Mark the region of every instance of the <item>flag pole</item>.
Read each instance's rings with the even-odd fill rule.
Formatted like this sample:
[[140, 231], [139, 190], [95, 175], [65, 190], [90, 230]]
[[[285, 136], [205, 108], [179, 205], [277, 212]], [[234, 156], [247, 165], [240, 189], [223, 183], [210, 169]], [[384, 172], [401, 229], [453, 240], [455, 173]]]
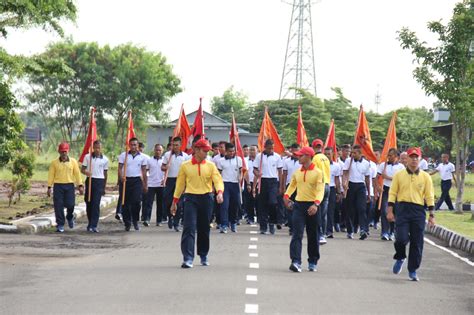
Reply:
[[[125, 143], [125, 158], [124, 163], [122, 177], [123, 177], [122, 200], [122, 206], [124, 206], [125, 202], [126, 182], [126, 172], [127, 168], [128, 152], [128, 144], [129, 143]], [[127, 129], [127, 133], [126, 142], [127, 142], [128, 139], [130, 134], [130, 127], [129, 125]], [[129, 124], [130, 126], [131, 111], [132, 110], [129, 110], [128, 115], [129, 120]]]
[[[92, 163], [92, 157], [93, 145], [92, 136], [91, 138], [91, 142], [89, 148], [89, 159], [90, 157], [89, 166], [90, 170], [89, 168], [90, 173], [88, 185], [88, 202], [91, 202], [91, 198], [92, 180], [92, 168], [93, 170]], [[92, 128], [92, 122], [93, 122], [95, 118], [94, 116], [95, 108], [93, 107], [92, 106], [91, 113], [90, 128]]]

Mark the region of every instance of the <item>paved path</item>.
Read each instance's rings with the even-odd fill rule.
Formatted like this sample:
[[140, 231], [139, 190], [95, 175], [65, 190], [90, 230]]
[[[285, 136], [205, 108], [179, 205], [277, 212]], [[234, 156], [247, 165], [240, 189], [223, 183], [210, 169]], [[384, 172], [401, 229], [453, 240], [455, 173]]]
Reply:
[[127, 313], [146, 314], [243, 314], [247, 313], [270, 314], [458, 314], [474, 314], [474, 268], [443, 251], [425, 243], [425, 254], [418, 284], [407, 280], [406, 268], [400, 276], [391, 275], [393, 248], [392, 242], [382, 242], [372, 235], [367, 241], [347, 240], [341, 232], [323, 248], [318, 272], [296, 274], [289, 271], [288, 245], [290, 240], [286, 230], [277, 231], [275, 236], [255, 234], [258, 227], [241, 226], [237, 234], [221, 235], [212, 230], [210, 259], [211, 267], [202, 267], [195, 260], [195, 268], [188, 270], [181, 270], [180, 234], [163, 227], [142, 228], [140, 232], [124, 233], [122, 227], [110, 216], [100, 224], [101, 234], [86, 234], [83, 218], [75, 230], [59, 235], [51, 232], [34, 235], [0, 235], [0, 314], [123, 314]]

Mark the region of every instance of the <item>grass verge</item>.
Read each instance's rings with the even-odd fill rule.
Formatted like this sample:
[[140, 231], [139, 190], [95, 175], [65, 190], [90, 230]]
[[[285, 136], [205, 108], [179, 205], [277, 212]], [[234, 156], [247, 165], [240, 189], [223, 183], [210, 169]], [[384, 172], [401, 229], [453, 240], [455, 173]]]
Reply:
[[474, 220], [471, 220], [472, 216], [471, 212], [466, 212], [462, 214], [458, 214], [448, 211], [437, 211], [435, 214], [436, 224], [440, 225], [459, 234], [467, 237], [474, 240]]

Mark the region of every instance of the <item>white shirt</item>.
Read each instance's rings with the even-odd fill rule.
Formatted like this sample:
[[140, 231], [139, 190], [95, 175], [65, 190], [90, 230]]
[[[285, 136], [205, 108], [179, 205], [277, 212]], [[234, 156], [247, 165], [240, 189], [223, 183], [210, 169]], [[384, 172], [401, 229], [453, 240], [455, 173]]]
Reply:
[[[262, 178], [272, 178], [279, 179], [278, 176], [278, 169], [281, 169], [283, 166], [282, 160], [280, 155], [276, 153], [273, 153], [273, 154], [269, 156], [263, 153], [259, 153], [256, 157], [255, 161], [254, 162], [254, 168], [258, 170], [259, 170], [260, 166], [260, 164], [261, 158], [262, 160], [262, 174]], [[263, 156], [263, 160], [262, 158], [262, 154]]]
[[[394, 164], [387, 163], [386, 169], [385, 166], [385, 162], [382, 163], [378, 165], [378, 174], [382, 175], [384, 171], [384, 167], [385, 168], [385, 172], [387, 176], [392, 177], [394, 176], [394, 174], [401, 170], [404, 170], [405, 168], [403, 164], [396, 162], [398, 163]], [[386, 179], [384, 179], [383, 182], [384, 186], [391, 187], [392, 180]]]
[[289, 157], [283, 160], [283, 171], [287, 171], [286, 183], [284, 184], [288, 185], [291, 181], [291, 178], [294, 172], [299, 169], [301, 168], [301, 164], [299, 163], [298, 159], [295, 160]]
[[254, 179], [254, 172], [253, 174], [254, 167], [254, 163], [255, 159], [253, 160], [251, 160], [248, 156], [245, 160], [248, 171], [249, 182], [252, 183], [253, 183]]
[[156, 159], [154, 156], [149, 158], [147, 163], [147, 167], [149, 171], [148, 182], [148, 187], [163, 187], [164, 173], [161, 169], [161, 168], [163, 161], [163, 157], [157, 158]]
[[421, 159], [420, 163], [419, 164], [419, 168], [424, 171], [428, 170], [428, 164], [426, 160], [425, 159]]
[[374, 196], [374, 188], [373, 181], [374, 179], [377, 175], [377, 165], [375, 162], [371, 161], [369, 161], [370, 165], [370, 196]]
[[167, 151], [164, 155], [162, 164], [167, 165], [171, 163], [169, 168], [168, 171], [167, 177], [170, 178], [176, 178], [178, 175], [178, 173], [182, 163], [190, 159], [190, 156], [184, 152], [181, 152], [179, 155], [173, 154], [170, 161], [170, 156], [172, 151]]
[[[108, 162], [109, 164], [108, 158], [104, 155], [99, 156], [101, 157], [94, 157], [93, 155], [92, 162], [92, 178], [104, 179], [105, 178], [104, 173], [104, 171], [108, 170]], [[86, 154], [83, 161], [82, 166], [86, 167], [86, 170], [90, 170], [89, 164], [90, 160], [90, 154]]]
[[[135, 155], [135, 157], [130, 153], [128, 153], [127, 163], [127, 167], [125, 176], [128, 177], [140, 177], [142, 174], [141, 168], [142, 166], [146, 166], [147, 161], [145, 156], [139, 152]], [[125, 152], [122, 152], [118, 159], [119, 163], [120, 164], [124, 164], [125, 158]]]
[[[349, 174], [349, 182], [356, 183], [365, 183], [365, 176], [369, 176], [370, 178], [370, 164], [366, 159], [362, 158], [361, 157], [361, 161], [357, 162], [353, 160], [351, 158], [347, 158], [345, 161], [344, 165], [343, 170], [346, 171], [350, 169]], [[351, 163], [351, 160], [352, 160], [352, 166], [350, 167]]]
[[441, 163], [437, 166], [436, 170], [440, 173], [441, 180], [445, 181], [446, 180], [452, 180], [453, 178], [453, 177], [452, 173], [455, 172], [455, 165], [449, 162], [447, 164]]
[[330, 187], [336, 187], [335, 177], [337, 176], [341, 176], [341, 167], [339, 163], [340, 162], [330, 162]]
[[238, 183], [239, 181], [239, 177], [240, 171], [242, 167], [242, 160], [240, 157], [236, 156], [234, 158], [226, 159], [226, 157], [222, 158], [220, 158], [218, 162], [217, 167], [221, 172], [223, 182]]
[[213, 157], [212, 156], [212, 160], [216, 166], [217, 166], [220, 160], [220, 159], [225, 157], [225, 155], [218, 154], [216, 155]]

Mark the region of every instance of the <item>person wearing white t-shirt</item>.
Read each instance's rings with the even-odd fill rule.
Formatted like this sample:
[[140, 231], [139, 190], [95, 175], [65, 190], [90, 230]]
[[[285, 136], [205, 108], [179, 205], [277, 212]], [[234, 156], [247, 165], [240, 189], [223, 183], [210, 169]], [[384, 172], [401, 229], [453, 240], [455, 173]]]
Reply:
[[164, 173], [161, 168], [163, 161], [163, 146], [160, 144], [156, 144], [154, 148], [154, 155], [148, 159], [148, 163], [147, 165], [149, 174], [148, 181], [148, 189], [146, 205], [145, 209], [146, 213], [144, 214], [146, 222], [150, 223], [151, 219], [153, 203], [154, 203], [156, 199], [156, 226], [160, 226], [164, 216], [163, 211], [163, 195]]
[[360, 240], [365, 240], [368, 236], [368, 227], [366, 207], [367, 201], [370, 200], [370, 163], [362, 156], [361, 147], [358, 145], [354, 145], [352, 151], [352, 159], [346, 159], [343, 170], [344, 172], [344, 189], [347, 193], [346, 200], [348, 208], [348, 220], [346, 221], [347, 235], [348, 238], [352, 239], [356, 227], [355, 224], [357, 217], [360, 228]]
[[394, 223], [387, 220], [387, 216], [388, 198], [389, 192], [394, 174], [400, 171], [405, 169], [405, 166], [398, 162], [399, 155], [399, 151], [395, 148], [390, 148], [388, 152], [387, 161], [380, 163], [377, 172], [379, 177], [383, 178], [383, 188], [379, 189], [381, 194], [381, 198], [382, 198], [380, 210], [381, 214], [381, 239], [385, 241], [393, 240], [394, 237], [395, 227]]
[[247, 172], [248, 176], [245, 179], [245, 183], [243, 192], [244, 198], [244, 202], [247, 218], [247, 224], [252, 224], [255, 222], [256, 212], [256, 200], [252, 193], [252, 189], [254, 181], [255, 176], [253, 171], [255, 159], [258, 152], [257, 146], [251, 145], [249, 148], [249, 156], [245, 160], [248, 171]]
[[[142, 193], [141, 210], [141, 221], [143, 221], [143, 225], [145, 226], [149, 226], [149, 222], [148, 221], [147, 222], [145, 217], [147, 197], [148, 192], [144, 193]], [[148, 154], [144, 153], [145, 149], [145, 146], [143, 142], [139, 142], [139, 151], [144, 157], [146, 162], [147, 172], [147, 176], [148, 174], [148, 161], [150, 158], [150, 156]]]
[[420, 170], [422, 170], [426, 172], [429, 169], [427, 160], [425, 158], [421, 158], [419, 165]]
[[[292, 176], [295, 171], [301, 168], [301, 164], [299, 162], [299, 158], [293, 155], [292, 155], [283, 160], [283, 166], [282, 179], [280, 182], [281, 190], [286, 191], [291, 181]], [[292, 209], [288, 209], [284, 207], [287, 212], [287, 219], [289, 230], [289, 234], [292, 235]], [[300, 149], [299, 145], [295, 143], [289, 149], [292, 154], [296, 152]], [[290, 200], [295, 201], [296, 191], [292, 196], [288, 196]]]
[[241, 202], [240, 197], [240, 188], [241, 172], [243, 164], [242, 159], [238, 156], [236, 156], [236, 152], [234, 144], [230, 143], [225, 143], [226, 152], [225, 156], [218, 161], [217, 167], [221, 174], [224, 184], [224, 192], [223, 196], [224, 200], [220, 208], [220, 233], [227, 233], [228, 226], [230, 225], [232, 232], [236, 232], [236, 226]]
[[450, 210], [454, 210], [450, 195], [449, 194], [452, 184], [453, 179], [455, 187], [457, 187], [457, 184], [455, 176], [453, 176], [455, 172], [455, 168], [454, 164], [450, 163], [448, 154], [442, 154], [441, 158], [442, 162], [433, 171], [429, 172], [430, 176], [438, 172], [440, 173], [441, 181], [441, 188], [442, 192], [441, 196], [437, 202], [434, 210], [439, 210], [439, 209], [444, 201]]
[[[107, 181], [108, 166], [109, 162], [106, 156], [102, 154], [102, 143], [97, 139], [93, 144], [93, 148], [92, 157], [90, 154], [86, 154], [82, 163], [81, 173], [87, 176], [85, 184], [86, 186], [85, 199], [88, 222], [87, 231], [91, 232], [98, 233], [98, 225], [100, 214], [100, 206], [101, 198], [105, 193], [105, 189]], [[91, 200], [89, 200], [89, 180], [91, 183]]]
[[265, 143], [263, 152], [257, 155], [254, 165], [254, 173], [255, 177], [253, 190], [254, 196], [257, 192], [255, 187], [257, 182], [260, 181], [260, 185], [258, 195], [258, 205], [259, 213], [260, 233], [266, 235], [269, 228], [271, 234], [275, 234], [275, 224], [277, 224], [277, 197], [279, 193], [279, 180], [281, 177], [283, 164], [280, 155], [274, 152], [274, 141], [268, 138]]
[[327, 147], [324, 149], [324, 153], [330, 161], [330, 180], [329, 187], [330, 189], [328, 202], [327, 225], [326, 232], [327, 238], [333, 238], [334, 226], [334, 220], [336, 207], [338, 196], [342, 195], [341, 194], [340, 181], [341, 168], [339, 162], [333, 160], [333, 147]]
[[169, 229], [174, 228], [175, 232], [180, 232], [179, 225], [183, 210], [182, 202], [178, 203], [177, 210], [175, 215], [171, 215], [171, 208], [173, 201], [173, 197], [176, 185], [177, 177], [182, 163], [190, 159], [190, 156], [181, 150], [182, 139], [179, 137], [175, 137], [172, 141], [172, 149], [164, 154], [161, 168], [165, 173], [164, 191], [163, 194], [164, 209], [168, 214], [168, 225]]

